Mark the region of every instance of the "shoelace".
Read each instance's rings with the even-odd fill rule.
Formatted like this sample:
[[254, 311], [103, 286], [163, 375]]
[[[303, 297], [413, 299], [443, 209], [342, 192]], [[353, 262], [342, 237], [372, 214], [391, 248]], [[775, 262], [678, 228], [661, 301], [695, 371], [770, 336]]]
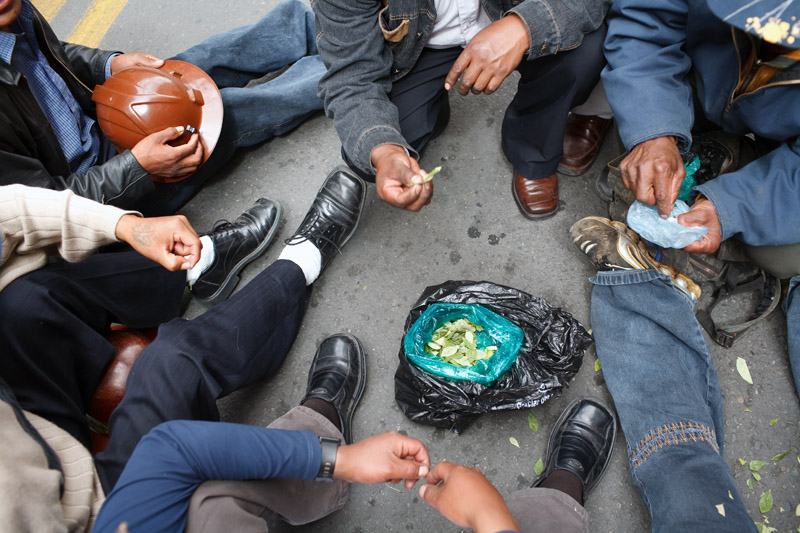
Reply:
[[284, 244], [289, 245], [295, 245], [307, 241], [312, 242], [320, 251], [322, 247], [319, 241], [321, 241], [330, 245], [341, 255], [341, 247], [332, 240], [323, 235], [311, 236], [312, 231], [320, 217], [318, 212], [315, 212], [306, 229], [284, 240]]

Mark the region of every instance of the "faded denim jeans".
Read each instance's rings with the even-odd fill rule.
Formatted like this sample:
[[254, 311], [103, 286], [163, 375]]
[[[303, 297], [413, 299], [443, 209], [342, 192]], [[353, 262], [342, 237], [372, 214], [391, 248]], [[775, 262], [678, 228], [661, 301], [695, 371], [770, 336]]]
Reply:
[[[691, 301], [681, 292], [673, 288], [668, 277], [653, 270], [600, 272], [591, 280], [593, 284], [591, 318], [598, 356], [609, 391], [612, 395], [626, 440], [631, 477], [651, 514], [652, 530], [656, 532], [692, 531], [737, 532], [756, 530], [737, 490], [733, 476], [723, 457], [723, 409], [718, 376], [701, 328], [694, 316]], [[719, 504], [724, 505], [725, 517], [716, 510]]]
[[788, 295], [784, 303], [784, 310], [786, 311], [787, 327], [787, 340], [790, 363], [792, 371], [797, 394], [800, 398], [800, 276], [795, 276], [790, 282]]
[[[179, 183], [158, 185], [149, 202], [143, 201], [139, 205], [149, 205], [146, 215], [173, 213], [197, 193], [206, 180], [217, 174], [238, 149], [255, 145], [292, 130], [314, 113], [323, 109], [322, 101], [316, 94], [317, 84], [326, 69], [316, 49], [314, 15], [310, 8], [298, 0], [287, 0], [270, 11], [258, 21], [211, 37], [172, 58], [192, 63], [205, 71], [214, 81], [220, 90], [224, 108], [224, 119], [220, 137], [211, 157], [194, 175]], [[249, 82], [285, 68], [284, 72], [264, 83], [246, 87]]]

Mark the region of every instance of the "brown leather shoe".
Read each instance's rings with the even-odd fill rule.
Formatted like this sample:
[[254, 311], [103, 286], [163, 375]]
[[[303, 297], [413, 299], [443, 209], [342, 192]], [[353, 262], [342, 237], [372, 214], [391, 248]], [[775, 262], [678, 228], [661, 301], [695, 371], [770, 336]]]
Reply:
[[533, 219], [545, 218], [555, 214], [558, 208], [558, 177], [556, 173], [541, 179], [527, 179], [515, 171], [512, 189], [513, 195], [519, 209], [526, 218]]
[[569, 118], [566, 125], [563, 146], [563, 155], [557, 171], [565, 175], [576, 176], [583, 174], [595, 160], [606, 131], [613, 119], [605, 119], [595, 116], [578, 115], [573, 113]]

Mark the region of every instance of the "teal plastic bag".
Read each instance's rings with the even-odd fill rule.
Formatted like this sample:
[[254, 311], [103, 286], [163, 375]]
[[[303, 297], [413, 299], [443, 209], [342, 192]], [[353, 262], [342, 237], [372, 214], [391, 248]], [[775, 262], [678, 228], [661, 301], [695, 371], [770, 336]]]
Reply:
[[[410, 361], [416, 366], [430, 374], [453, 380], [470, 380], [489, 387], [515, 363], [524, 339], [524, 333], [519, 327], [500, 315], [478, 304], [432, 303], [413, 324], [404, 337], [403, 348]], [[476, 344], [479, 349], [484, 349], [488, 346], [498, 346], [498, 350], [489, 359], [477, 361], [473, 367], [460, 367], [443, 361], [440, 357], [425, 352], [424, 348], [431, 340], [434, 332], [445, 323], [462, 318], [466, 319], [476, 324], [482, 326], [485, 330], [476, 332]]]

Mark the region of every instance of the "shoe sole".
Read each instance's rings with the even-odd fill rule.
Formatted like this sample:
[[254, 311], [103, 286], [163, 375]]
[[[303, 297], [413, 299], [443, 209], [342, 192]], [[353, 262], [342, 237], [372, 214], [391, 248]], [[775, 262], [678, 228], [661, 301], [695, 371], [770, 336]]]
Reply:
[[231, 271], [217, 291], [207, 298], [203, 298], [195, 297], [195, 299], [206, 305], [214, 305], [227, 299], [238, 284], [240, 278], [239, 273], [248, 265], [264, 253], [272, 242], [277, 233], [282, 221], [283, 207], [278, 201], [272, 200], [277, 208], [277, 214], [275, 222], [266, 236], [256, 249], [240, 261]]
[[[624, 223], [602, 217], [590, 216], [583, 219], [595, 220], [613, 227], [618, 233], [616, 247], [622, 258], [626, 262], [634, 269], [649, 270], [654, 270], [671, 278], [673, 284], [680, 290], [685, 293], [694, 301], [698, 301], [701, 295], [701, 289], [691, 278], [671, 267], [657, 261], [650, 255], [640, 237]], [[588, 253], [591, 249], [591, 244], [587, 246], [586, 242], [579, 244], [575, 238], [573, 241], [589, 260]], [[626, 234], [634, 244], [625, 243], [621, 247], [619, 234]]]
[[350, 402], [350, 404], [346, 410], [347, 418], [342, 420], [343, 428], [343, 434], [346, 444], [350, 444], [353, 442], [352, 437], [352, 420], [357, 406], [364, 392], [366, 381], [366, 356], [362, 345], [357, 337], [350, 335], [341, 335], [344, 337], [354, 340], [356, 344], [358, 351], [360, 363], [360, 370], [356, 388]]
[[518, 195], [513, 178], [511, 186], [512, 190], [512, 195], [515, 200], [515, 204], [522, 215], [526, 218], [530, 220], [539, 220], [548, 218], [553, 216], [559, 212], [561, 204], [557, 203], [556, 208], [551, 212], [543, 214], [531, 214], [525, 211], [521, 206], [522, 203], [518, 196]]
[[609, 465], [610, 465], [616, 440], [618, 420], [614, 411], [595, 399], [590, 397], [581, 397], [572, 401], [564, 410], [554, 425], [549, 438], [546, 454], [548, 461], [543, 472], [532, 486], [535, 487], [544, 480], [547, 476], [553, 472], [555, 457], [553, 456], [552, 464], [550, 459], [556, 436], [556, 432], [567, 417], [573, 414], [573, 407], [586, 400], [590, 401], [600, 406], [610, 414], [613, 420], [613, 427], [610, 446], [607, 460], [598, 475], [593, 485], [583, 487], [582, 496], [583, 501], [585, 502], [587, 495], [602, 478]]

